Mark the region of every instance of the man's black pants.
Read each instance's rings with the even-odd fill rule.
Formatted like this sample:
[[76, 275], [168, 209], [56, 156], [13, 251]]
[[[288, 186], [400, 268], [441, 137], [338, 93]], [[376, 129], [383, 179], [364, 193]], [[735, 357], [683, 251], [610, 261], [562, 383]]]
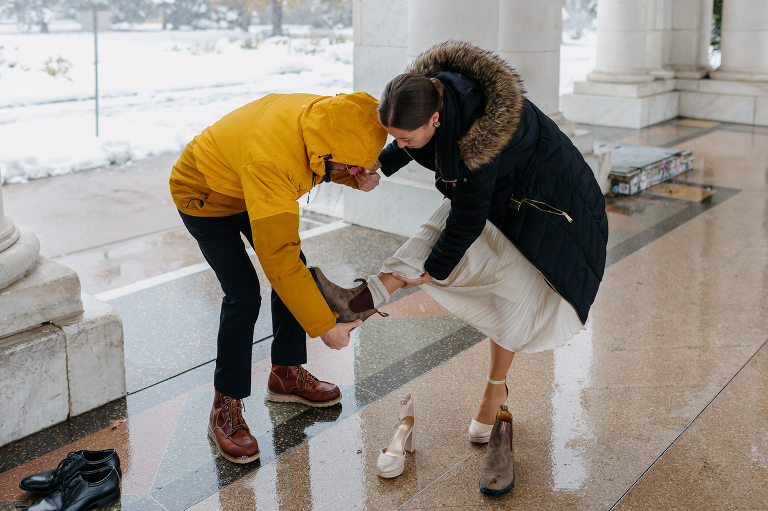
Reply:
[[[221, 393], [236, 399], [246, 398], [251, 392], [251, 370], [254, 327], [257, 320], [261, 303], [260, 287], [257, 273], [247, 253], [241, 237], [241, 232], [253, 247], [251, 227], [247, 212], [225, 217], [194, 217], [179, 211], [184, 225], [196, 240], [206, 260], [215, 273], [224, 293], [221, 309], [217, 345], [217, 355], [213, 386]], [[271, 348], [272, 363], [279, 365], [294, 365], [303, 364], [307, 362], [306, 333], [273, 289], [271, 295], [271, 306], [273, 330], [273, 340]], [[300, 252], [300, 259], [306, 264], [305, 256]]]

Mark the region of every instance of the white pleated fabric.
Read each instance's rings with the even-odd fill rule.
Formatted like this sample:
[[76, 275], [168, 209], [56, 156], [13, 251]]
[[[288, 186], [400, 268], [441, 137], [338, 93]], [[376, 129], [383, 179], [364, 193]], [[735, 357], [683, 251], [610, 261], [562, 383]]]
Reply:
[[[434, 280], [422, 287], [428, 294], [449, 311], [489, 337], [503, 348], [513, 352], [533, 353], [558, 348], [584, 328], [572, 306], [552, 289], [540, 273], [491, 222], [487, 222], [479, 238], [472, 244], [448, 278], [441, 281]], [[443, 229], [450, 210], [450, 200], [445, 200], [414, 236], [398, 249], [394, 255], [385, 261], [381, 271], [387, 273], [393, 272], [410, 279], [419, 278], [424, 272], [424, 264]]]

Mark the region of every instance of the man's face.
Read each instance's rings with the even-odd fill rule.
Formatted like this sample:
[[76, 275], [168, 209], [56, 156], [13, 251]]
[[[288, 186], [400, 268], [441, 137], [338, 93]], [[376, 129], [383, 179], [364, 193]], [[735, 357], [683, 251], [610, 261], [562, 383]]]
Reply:
[[331, 161], [327, 162], [331, 167], [331, 174], [336, 175], [344, 173], [348, 173], [353, 176], [355, 176], [364, 172], [363, 167], [357, 166], [353, 166]]

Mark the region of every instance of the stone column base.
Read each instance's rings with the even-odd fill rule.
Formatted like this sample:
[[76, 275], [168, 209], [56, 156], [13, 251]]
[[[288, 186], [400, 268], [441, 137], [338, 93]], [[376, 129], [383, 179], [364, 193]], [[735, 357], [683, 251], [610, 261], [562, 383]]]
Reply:
[[761, 126], [768, 126], [768, 82], [749, 82], [714, 79], [705, 79], [701, 80], [677, 80], [677, 87], [680, 91], [680, 116], [715, 121], [728, 122]]
[[578, 123], [638, 129], [674, 118], [678, 115], [678, 94], [675, 90], [675, 80], [657, 80], [646, 83], [626, 83], [578, 82], [574, 84], [574, 93], [561, 96], [561, 109], [567, 118]]
[[35, 328], [0, 340], [0, 389], [0, 409], [4, 410], [0, 418], [0, 446], [51, 426], [66, 419], [69, 411], [69, 401], [66, 369], [66, 342], [64, 334], [61, 330], [50, 325]]
[[579, 94], [564, 94], [561, 98], [562, 111], [570, 119], [578, 123], [615, 127], [639, 129], [674, 118], [678, 116], [679, 93], [675, 92], [666, 92], [656, 95], [639, 98], [615, 97]]
[[[0, 345], [3, 337], [61, 318], [81, 313], [83, 309], [80, 296], [81, 292], [79, 278], [75, 271], [61, 264], [43, 256], [37, 256], [37, 263], [25, 277], [2, 289], [0, 296]], [[21, 243], [17, 242], [7, 252], [15, 249]]]
[[0, 407], [4, 412], [0, 418], [0, 446], [34, 433], [64, 420], [69, 416], [74, 416], [126, 395], [122, 323], [114, 308], [88, 295], [81, 295], [85, 310], [76, 316], [35, 327], [0, 339], [0, 403]]
[[0, 290], [21, 279], [34, 269], [39, 252], [39, 242], [34, 233], [19, 228], [8, 219], [11, 231], [6, 238], [0, 238]]

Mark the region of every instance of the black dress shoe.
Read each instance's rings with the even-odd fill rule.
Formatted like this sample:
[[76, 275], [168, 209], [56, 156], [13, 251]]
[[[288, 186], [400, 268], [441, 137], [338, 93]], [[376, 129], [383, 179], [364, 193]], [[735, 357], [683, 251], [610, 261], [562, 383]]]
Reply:
[[115, 467], [109, 466], [92, 471], [86, 471], [78, 472], [68, 477], [57, 491], [28, 507], [24, 511], [85, 511], [104, 506], [120, 497], [120, 476]]
[[55, 469], [25, 477], [18, 486], [23, 490], [32, 493], [47, 495], [57, 490], [68, 477], [80, 471], [90, 471], [111, 466], [115, 468], [120, 476], [122, 476], [118, 454], [114, 449], [107, 449], [98, 451], [82, 450], [71, 452]]

